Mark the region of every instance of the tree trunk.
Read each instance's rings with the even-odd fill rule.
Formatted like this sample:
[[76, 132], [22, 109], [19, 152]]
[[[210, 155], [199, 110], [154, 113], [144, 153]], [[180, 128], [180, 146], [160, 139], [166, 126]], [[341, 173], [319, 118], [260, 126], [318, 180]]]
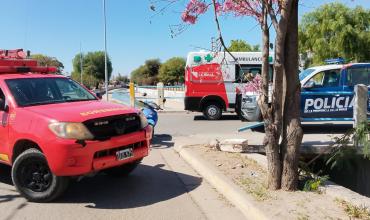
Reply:
[[262, 93], [259, 99], [259, 104], [265, 124], [265, 133], [264, 144], [266, 147], [266, 152], [268, 163], [268, 185], [270, 189], [279, 189], [281, 184], [281, 162], [278, 147], [278, 135], [276, 132], [276, 128], [273, 123], [274, 121], [273, 115], [273, 111], [269, 102], [268, 96], [269, 92], [269, 28], [267, 22], [267, 17], [268, 13], [267, 9], [267, 5], [263, 4], [263, 21], [261, 26], [263, 34], [263, 38], [262, 65]]
[[298, 76], [298, 0], [293, 0], [285, 42], [285, 52], [284, 50], [285, 58], [284, 62], [285, 70], [286, 90], [284, 106], [283, 127], [283, 131], [281, 147], [283, 164], [282, 173], [282, 189], [290, 191], [297, 189], [298, 179], [298, 173], [299, 151], [303, 135], [303, 132], [301, 128], [300, 117], [300, 84]]
[[[285, 46], [285, 39], [291, 6], [293, 0], [287, 0], [282, 3], [282, 9], [280, 19], [278, 23], [275, 21], [276, 34], [275, 49], [274, 71], [273, 90], [271, 106], [269, 110], [272, 120], [267, 122], [265, 127], [266, 135], [264, 142], [266, 149], [266, 154], [268, 162], [269, 172], [268, 187], [273, 190], [280, 189], [281, 187], [282, 167], [280, 146], [279, 143], [279, 139], [281, 135], [283, 106], [283, 80], [285, 68], [284, 66]], [[273, 19], [271, 12], [270, 14], [271, 19]]]

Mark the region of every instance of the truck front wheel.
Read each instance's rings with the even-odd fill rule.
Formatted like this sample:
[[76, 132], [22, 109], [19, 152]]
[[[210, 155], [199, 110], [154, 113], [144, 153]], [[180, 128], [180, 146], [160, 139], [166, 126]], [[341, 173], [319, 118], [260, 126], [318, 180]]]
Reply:
[[203, 111], [203, 115], [204, 115], [206, 119], [211, 120], [217, 120], [221, 118], [222, 114], [222, 110], [219, 104], [214, 102], [211, 102], [206, 104]]
[[23, 197], [32, 202], [49, 202], [55, 199], [63, 193], [66, 189], [68, 185], [69, 179], [68, 177], [62, 177], [54, 175], [49, 168], [45, 157], [42, 152], [36, 149], [32, 148], [25, 151], [18, 156], [13, 164], [11, 172], [12, 178], [13, 183], [16, 188]]

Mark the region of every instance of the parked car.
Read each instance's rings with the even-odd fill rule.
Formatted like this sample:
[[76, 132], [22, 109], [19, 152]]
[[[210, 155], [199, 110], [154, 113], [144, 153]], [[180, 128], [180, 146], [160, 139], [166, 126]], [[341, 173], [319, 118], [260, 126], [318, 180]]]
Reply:
[[[134, 107], [142, 111], [148, 122], [151, 127], [152, 125], [153, 135], [154, 133], [154, 129], [157, 123], [158, 119], [158, 115], [157, 110], [161, 110], [160, 106], [155, 103], [156, 102], [145, 100], [141, 100], [135, 99], [135, 102]], [[113, 99], [118, 100], [123, 104], [129, 106], [130, 106], [130, 96], [127, 90], [121, 90], [113, 93], [112, 96]], [[146, 95], [145, 93], [144, 98]]]
[[[353, 63], [349, 64], [345, 64], [327, 65], [308, 68], [300, 73], [299, 77], [301, 84], [301, 116], [304, 121], [345, 120], [352, 120], [353, 114], [354, 95], [353, 93], [355, 85], [359, 84], [370, 85], [370, 63]], [[260, 110], [257, 104], [258, 94], [243, 94], [240, 98], [239, 104], [240, 102], [241, 115], [243, 119], [260, 118]], [[368, 105], [368, 111], [370, 111], [370, 105]]]
[[0, 162], [12, 167], [11, 174], [14, 185], [21, 195], [30, 201], [39, 202], [47, 202], [55, 199], [62, 194], [67, 187], [71, 177], [77, 177], [101, 171], [111, 175], [120, 176], [126, 175], [133, 171], [144, 157], [148, 155], [152, 131], [144, 115], [135, 109], [101, 100], [92, 93], [78, 83], [69, 78], [51, 73], [56, 71], [56, 67], [45, 67], [39, 66], [36, 60], [26, 59], [22, 50], [0, 50], [0, 115], [2, 122], [0, 129]]

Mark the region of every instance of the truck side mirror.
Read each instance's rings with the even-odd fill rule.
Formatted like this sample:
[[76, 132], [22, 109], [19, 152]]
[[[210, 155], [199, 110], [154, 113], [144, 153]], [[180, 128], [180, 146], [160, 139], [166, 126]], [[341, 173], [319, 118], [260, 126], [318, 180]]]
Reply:
[[97, 99], [102, 99], [102, 95], [99, 91], [97, 94], [96, 92], [96, 96], [99, 98]]
[[313, 81], [309, 81], [302, 87], [305, 89], [311, 89], [315, 87], [315, 83]]

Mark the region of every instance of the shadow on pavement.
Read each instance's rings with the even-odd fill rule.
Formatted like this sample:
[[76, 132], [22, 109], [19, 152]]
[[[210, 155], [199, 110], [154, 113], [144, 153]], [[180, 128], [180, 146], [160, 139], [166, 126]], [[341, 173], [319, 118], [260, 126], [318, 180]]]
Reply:
[[[327, 123], [324, 123], [320, 124], [302, 124], [302, 127], [304, 134], [343, 134], [345, 133], [352, 128], [352, 124], [337, 124]], [[260, 126], [260, 127], [252, 129], [252, 131], [265, 133], [264, 132], [264, 126]]]
[[342, 134], [346, 132], [352, 128], [353, 127], [352, 124], [337, 124], [327, 123], [323, 123], [321, 124], [303, 124], [302, 127], [305, 135], [306, 134], [310, 134], [323, 133], [328, 134], [326, 133], [337, 134]]
[[[79, 182], [75, 181], [71, 181], [69, 187], [65, 193], [53, 203], [88, 203], [87, 208], [104, 209], [125, 209], [146, 206], [175, 198], [197, 188], [202, 182], [201, 178], [164, 169], [164, 164], [158, 164], [155, 166], [151, 166], [140, 164], [128, 177], [122, 178], [114, 178], [101, 173], [94, 177], [86, 177]], [[9, 167], [0, 164], [0, 184], [7, 184], [12, 185]], [[14, 188], [9, 195], [0, 195], [0, 204], [12, 201], [21, 197]], [[186, 182], [192, 185], [185, 187], [180, 178]]]
[[172, 140], [172, 136], [168, 134], [155, 134], [153, 140], [152, 138], [152, 143], [151, 147], [160, 149], [169, 148], [174, 146], [174, 142]]
[[[240, 120], [240, 118], [235, 114], [232, 114], [228, 115], [222, 115], [221, 119], [217, 120], [214, 120], [215, 121], [230, 120]], [[194, 116], [194, 121], [200, 121], [202, 120], [207, 121], [207, 119], [202, 115], [196, 115], [198, 116]], [[213, 120], [208, 120], [211, 121], [214, 121]]]
[[331, 145], [329, 144], [333, 144], [335, 142], [333, 141], [330, 140], [326, 141], [305, 141], [301, 144], [303, 145], [310, 146], [314, 145], [319, 146], [321, 145], [325, 147]]
[[201, 183], [203, 179], [196, 177], [177, 173], [169, 170], [161, 169], [161, 165], [154, 166], [140, 165], [132, 174], [125, 178], [114, 178], [101, 174], [98, 175], [92, 178], [86, 178], [79, 182], [72, 182], [67, 192], [56, 203], [90, 203], [86, 208], [107, 209], [125, 209], [146, 206], [164, 201], [186, 194], [188, 191], [179, 179], [178, 175], [186, 178], [194, 184], [194, 188], [197, 188]]

